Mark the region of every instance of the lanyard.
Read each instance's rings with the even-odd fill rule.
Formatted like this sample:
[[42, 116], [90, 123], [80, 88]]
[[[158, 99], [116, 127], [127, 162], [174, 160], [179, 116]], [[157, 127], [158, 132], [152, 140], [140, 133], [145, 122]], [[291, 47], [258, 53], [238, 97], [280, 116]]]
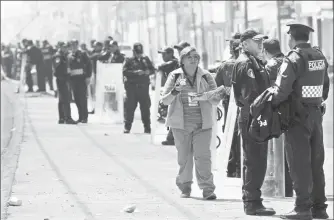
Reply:
[[192, 80], [190, 80], [188, 75], [187, 75], [185, 70], [183, 68], [182, 66], [183, 71], [185, 76], [186, 76], [188, 82], [193, 89], [196, 80], [198, 68], [197, 67], [193, 78], [193, 82], [190, 81]]

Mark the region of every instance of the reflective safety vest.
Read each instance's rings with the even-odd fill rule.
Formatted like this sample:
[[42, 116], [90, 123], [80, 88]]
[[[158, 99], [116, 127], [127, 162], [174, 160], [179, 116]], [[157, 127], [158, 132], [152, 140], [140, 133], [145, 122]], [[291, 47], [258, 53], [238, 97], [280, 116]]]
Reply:
[[288, 57], [291, 53], [295, 52], [302, 58], [305, 67], [303, 68], [304, 72], [298, 72], [298, 78], [295, 85], [295, 91], [298, 97], [300, 97], [302, 103], [314, 105], [320, 105], [322, 102], [323, 87], [326, 71], [326, 59], [322, 53], [317, 49], [309, 47], [311, 48], [296, 48], [289, 52]]

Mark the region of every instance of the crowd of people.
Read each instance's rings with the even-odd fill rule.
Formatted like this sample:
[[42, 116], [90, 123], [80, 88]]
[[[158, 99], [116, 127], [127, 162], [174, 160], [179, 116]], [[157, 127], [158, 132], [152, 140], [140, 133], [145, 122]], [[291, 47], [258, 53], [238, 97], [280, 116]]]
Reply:
[[[46, 80], [52, 90], [52, 77], [56, 77], [58, 94], [59, 124], [88, 123], [87, 88], [91, 87], [90, 91], [94, 91], [97, 61], [109, 63], [123, 63], [123, 75], [125, 92], [124, 109], [124, 133], [130, 133], [136, 108], [139, 102], [144, 132], [151, 133], [150, 109], [151, 101], [149, 93], [150, 77], [158, 73], [162, 75], [161, 85], [163, 86], [159, 108], [159, 119], [165, 119], [169, 131], [163, 145], [175, 145], [177, 150], [179, 170], [176, 180], [176, 184], [180, 190], [182, 198], [190, 198], [193, 179], [193, 168], [194, 164], [198, 186], [203, 190], [203, 199], [208, 200], [216, 200], [214, 179], [211, 169], [211, 158], [210, 145], [212, 137], [213, 117], [213, 108], [222, 101], [226, 122], [232, 88], [238, 110], [227, 172], [228, 177], [243, 177], [243, 199], [245, 215], [271, 216], [275, 214], [274, 209], [263, 206], [261, 191], [267, 168], [268, 141], [256, 141], [250, 134], [250, 127], [254, 120], [259, 128], [264, 126], [267, 132], [271, 132], [273, 112], [279, 111], [283, 103], [293, 104], [300, 103], [301, 108], [289, 113], [288, 128], [285, 132], [286, 166], [286, 196], [292, 197], [294, 189], [296, 196], [295, 207], [292, 212], [281, 216], [286, 219], [327, 219], [324, 174], [323, 168], [324, 160], [324, 149], [322, 127], [322, 117], [325, 112], [324, 102], [327, 98], [329, 89], [328, 64], [320, 49], [309, 45], [309, 34], [314, 31], [311, 27], [300, 23], [290, 23], [288, 31], [290, 52], [285, 56], [281, 51], [278, 39], [270, 39], [250, 28], [229, 38], [231, 56], [228, 60], [222, 61], [218, 67], [206, 70], [199, 66], [201, 58], [195, 47], [183, 41], [172, 47], [167, 46], [156, 52], [161, 53], [164, 63], [155, 67], [150, 58], [144, 54], [144, 49], [141, 43], [133, 44], [133, 57], [125, 57], [118, 48], [118, 43], [109, 37], [103, 42], [91, 41], [91, 51], [83, 44], [79, 45], [77, 39], [67, 43], [59, 41], [55, 49], [45, 40], [41, 48], [30, 40], [22, 40], [23, 47], [17, 47], [28, 56], [25, 68], [28, 92], [33, 92], [31, 77], [32, 67], [36, 68], [39, 92], [45, 91]], [[271, 112], [254, 117], [252, 111], [255, 101], [260, 104], [270, 102]], [[1, 63], [8, 77], [12, 77], [10, 62], [5, 60], [10, 52], [4, 46]], [[79, 112], [79, 121], [74, 121], [71, 116], [71, 89]], [[240, 167], [240, 153], [242, 149], [244, 157], [244, 167]], [[270, 94], [265, 101], [259, 100], [263, 93]], [[179, 60], [174, 57], [174, 48], [179, 52]], [[266, 115], [266, 120], [260, 119]]]

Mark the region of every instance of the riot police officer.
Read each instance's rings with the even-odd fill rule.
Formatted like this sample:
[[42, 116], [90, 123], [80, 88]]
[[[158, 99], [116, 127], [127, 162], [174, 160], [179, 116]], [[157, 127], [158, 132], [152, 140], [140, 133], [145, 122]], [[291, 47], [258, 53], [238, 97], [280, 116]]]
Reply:
[[[236, 61], [239, 56], [239, 50], [240, 40], [237, 38], [240, 38], [240, 33], [235, 33], [232, 37], [232, 39], [228, 39], [230, 46], [230, 51], [231, 57], [227, 60], [223, 61], [216, 71], [217, 71], [215, 79], [218, 87], [222, 85], [226, 87], [228, 92], [231, 88], [232, 82], [231, 82], [233, 67]], [[240, 178], [241, 175], [240, 170], [240, 147], [239, 140], [240, 138], [238, 134], [238, 125], [236, 122], [235, 130], [233, 134], [232, 144], [231, 147], [229, 160], [227, 168], [227, 177], [236, 177]], [[224, 110], [224, 118], [223, 133], [225, 130], [225, 125], [227, 116], [229, 101], [230, 96], [228, 94], [223, 97], [222, 103]]]
[[262, 203], [261, 193], [261, 189], [265, 176], [267, 164], [267, 152], [268, 142], [259, 143], [249, 137], [248, 128], [251, 119], [250, 112], [250, 105], [262, 92], [270, 86], [269, 78], [263, 66], [257, 57], [262, 51], [262, 40], [267, 37], [251, 29], [248, 29], [241, 34], [240, 40], [242, 48], [242, 52], [239, 56], [233, 68], [232, 81], [236, 103], [240, 110], [238, 117], [238, 126], [242, 139], [242, 144], [244, 159], [244, 164], [243, 171], [244, 175], [243, 182], [243, 196], [244, 210], [247, 215], [257, 215], [261, 216], [274, 215], [275, 211], [271, 208], [264, 207]]
[[291, 126], [286, 133], [286, 141], [285, 148], [291, 176], [296, 195], [295, 208], [291, 212], [280, 217], [287, 219], [301, 219], [306, 220], [314, 218], [324, 219], [328, 219], [325, 191], [325, 180], [323, 167], [324, 161], [324, 149], [322, 119], [323, 121], [322, 103], [327, 99], [329, 90], [328, 64], [326, 58], [318, 48], [312, 47], [308, 42], [310, 32], [314, 31], [311, 27], [297, 22], [292, 22], [286, 25], [289, 26], [289, 46], [291, 50], [283, 60], [276, 82], [275, 91], [272, 102], [275, 106], [288, 98], [292, 94], [296, 96], [303, 106], [305, 112], [307, 112], [308, 116]]
[[66, 46], [64, 42], [59, 42], [58, 45], [59, 49], [58, 50], [53, 57], [52, 62], [53, 60], [54, 75], [56, 78], [56, 82], [58, 90], [58, 107], [59, 119], [58, 123], [61, 124], [76, 124], [76, 122], [72, 119], [71, 114], [70, 101], [69, 78], [69, 76], [67, 70], [68, 65], [66, 53]]
[[54, 91], [53, 87], [53, 83], [52, 66], [52, 57], [54, 53], [54, 51], [53, 47], [49, 44], [47, 40], [45, 40], [42, 42], [42, 46], [41, 50], [43, 55], [44, 61], [44, 73], [47, 79], [47, 81], [49, 85], [50, 90]]
[[[156, 69], [162, 73], [162, 77], [161, 86], [163, 87], [165, 84], [169, 73], [178, 68], [179, 68], [179, 64], [178, 60], [174, 57], [174, 49], [170, 47], [166, 47], [161, 50], [160, 50], [157, 52], [162, 54], [162, 58], [164, 62], [164, 63], [157, 67], [159, 68]], [[162, 141], [161, 145], [174, 145], [174, 139], [172, 131], [172, 129], [169, 129], [167, 136], [165, 141]], [[168, 106], [167, 106], [160, 104], [164, 111], [167, 113]]]
[[110, 56], [108, 60], [108, 63], [123, 63], [125, 59], [125, 54], [121, 53], [119, 48], [118, 46], [118, 42], [116, 41], [111, 41], [110, 44]]
[[149, 83], [150, 85], [149, 75], [153, 75], [155, 73], [155, 69], [152, 63], [148, 57], [143, 54], [143, 45], [140, 43], [135, 43], [133, 46], [133, 56], [129, 58], [126, 58], [123, 68], [124, 85], [126, 94], [124, 105], [124, 133], [129, 133], [131, 129], [133, 121], [135, 111], [138, 101], [140, 105], [141, 115], [145, 133], [151, 133], [150, 120], [150, 110], [151, 102], [149, 94]]
[[74, 96], [74, 100], [78, 109], [79, 117], [78, 122], [83, 123], [87, 123], [88, 118], [87, 99], [87, 85], [90, 81], [91, 74], [92, 72], [91, 63], [86, 53], [78, 50], [78, 40], [72, 40], [71, 45], [72, 50], [68, 56], [68, 63], [71, 83]]

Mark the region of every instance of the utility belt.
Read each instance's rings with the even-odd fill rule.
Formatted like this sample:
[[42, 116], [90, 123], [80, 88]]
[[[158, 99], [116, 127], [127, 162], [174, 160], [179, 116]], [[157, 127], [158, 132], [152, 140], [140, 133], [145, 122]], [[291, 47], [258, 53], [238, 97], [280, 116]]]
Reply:
[[74, 76], [83, 75], [84, 73], [83, 69], [78, 69], [70, 70], [69, 68], [69, 72], [70, 76]]

